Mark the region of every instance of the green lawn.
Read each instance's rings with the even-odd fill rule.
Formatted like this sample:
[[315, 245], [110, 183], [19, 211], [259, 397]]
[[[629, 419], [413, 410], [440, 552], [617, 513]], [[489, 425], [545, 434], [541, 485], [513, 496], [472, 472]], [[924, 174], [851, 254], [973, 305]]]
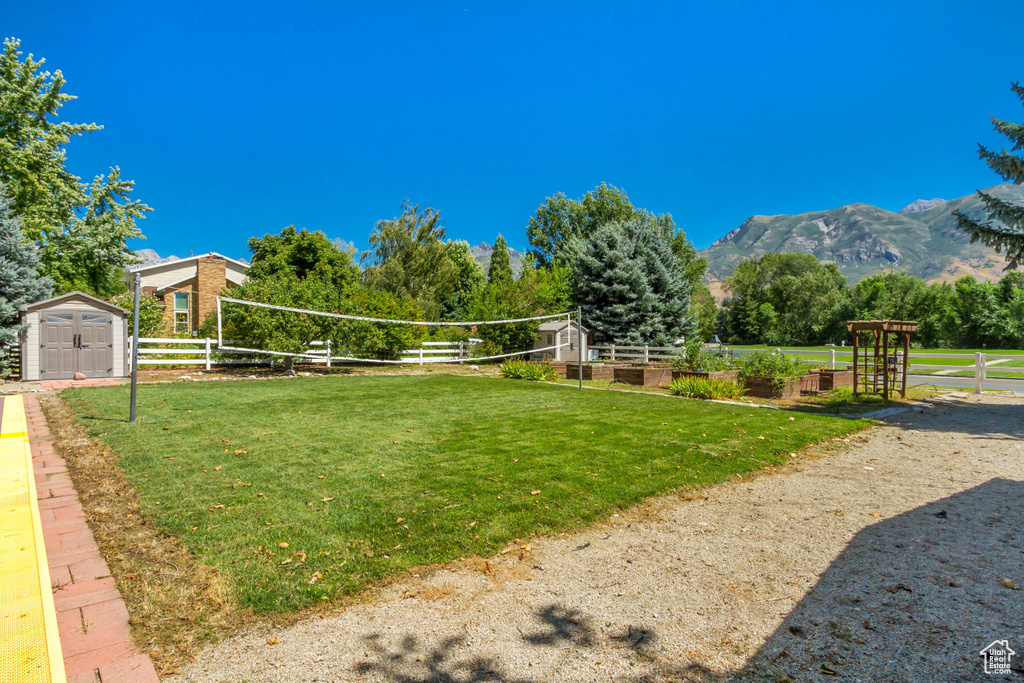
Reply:
[[369, 583], [416, 566], [494, 552], [513, 539], [579, 527], [650, 496], [681, 487], [706, 486], [744, 472], [780, 463], [805, 444], [854, 432], [868, 424], [862, 421], [615, 392], [579, 391], [512, 380], [432, 375], [331, 377], [273, 381], [189, 383], [139, 386], [139, 423], [127, 424], [128, 387], [69, 390], [63, 394], [82, 424], [117, 454], [121, 467], [141, 497], [145, 514], [226, 577], [241, 606], [264, 612], [286, 611], [356, 592]]

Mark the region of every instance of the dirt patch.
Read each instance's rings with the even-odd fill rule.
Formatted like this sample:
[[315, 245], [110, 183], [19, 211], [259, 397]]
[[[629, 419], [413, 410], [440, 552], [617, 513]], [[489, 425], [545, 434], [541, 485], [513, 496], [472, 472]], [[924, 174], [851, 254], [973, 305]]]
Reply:
[[[296, 377], [304, 377], [334, 375], [402, 375], [445, 374], [485, 376], [494, 377], [499, 375], [499, 364], [474, 364], [468, 363], [450, 363], [387, 365], [344, 365], [327, 368], [321, 365], [295, 365]], [[275, 370], [265, 366], [239, 366], [217, 367], [207, 370], [184, 366], [140, 369], [138, 381], [155, 383], [183, 381], [292, 379], [283, 372], [280, 365]]]
[[375, 592], [375, 600], [288, 627], [253, 630], [207, 649], [173, 681], [564, 681], [854, 681], [976, 680], [982, 677], [978, 652], [994, 639], [1019, 638], [1024, 629], [1024, 591], [1011, 589], [1024, 583], [1024, 400], [1018, 396], [987, 396], [962, 399], [943, 397], [895, 416], [864, 438], [841, 439], [835, 452], [795, 458], [787, 473], [741, 480], [687, 496], [663, 499], [575, 534], [520, 543], [495, 556], [399, 579]]

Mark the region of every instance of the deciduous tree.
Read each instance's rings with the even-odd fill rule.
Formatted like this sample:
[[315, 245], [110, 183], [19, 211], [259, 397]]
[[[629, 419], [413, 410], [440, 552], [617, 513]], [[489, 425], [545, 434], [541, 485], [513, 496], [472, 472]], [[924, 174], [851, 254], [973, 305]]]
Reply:
[[428, 206], [423, 209], [404, 200], [401, 215], [391, 219], [378, 221], [369, 238], [370, 249], [364, 253], [362, 259], [366, 266], [365, 281], [369, 287], [390, 292], [400, 298], [409, 298], [417, 301], [429, 319], [436, 320], [441, 314], [441, 302], [457, 285], [459, 272], [451, 258], [445, 238], [445, 230], [440, 212]]
[[0, 57], [0, 183], [7, 184], [14, 213], [21, 217], [24, 234], [42, 247], [41, 267], [45, 273], [52, 276], [59, 291], [83, 289], [99, 296], [109, 296], [119, 289], [118, 277], [124, 267], [137, 260], [127, 245], [127, 240], [143, 238], [135, 222], [152, 209], [143, 203], [129, 198], [134, 186], [133, 181], [122, 179], [117, 167], [85, 184], [67, 169], [65, 145], [75, 136], [100, 130], [97, 124], [77, 124], [57, 120], [60, 107], [74, 97], [63, 92], [65, 82], [61, 72], [40, 71], [45, 60], [36, 60], [30, 55], [21, 61], [20, 40], [7, 39]]

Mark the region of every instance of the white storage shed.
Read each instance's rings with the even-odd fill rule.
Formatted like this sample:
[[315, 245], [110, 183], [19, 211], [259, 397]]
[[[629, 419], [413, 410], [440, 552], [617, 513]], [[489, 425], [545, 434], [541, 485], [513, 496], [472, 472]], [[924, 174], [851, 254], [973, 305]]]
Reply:
[[79, 372], [87, 378], [124, 377], [129, 371], [127, 325], [128, 311], [86, 294], [76, 291], [26, 306], [21, 310], [21, 323], [27, 327], [22, 335], [21, 356], [21, 378], [26, 381], [71, 379]]

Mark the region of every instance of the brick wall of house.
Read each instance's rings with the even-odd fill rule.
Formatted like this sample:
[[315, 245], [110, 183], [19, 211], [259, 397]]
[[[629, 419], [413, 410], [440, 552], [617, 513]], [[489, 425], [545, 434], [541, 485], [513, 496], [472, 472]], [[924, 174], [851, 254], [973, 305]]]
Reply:
[[193, 329], [197, 329], [209, 314], [216, 311], [216, 297], [227, 287], [226, 270], [226, 262], [223, 258], [213, 257], [198, 258], [197, 267], [197, 281], [196, 313], [193, 323]]
[[166, 330], [171, 333], [175, 332], [174, 320], [175, 306], [175, 294], [180, 293], [184, 293], [189, 295], [190, 330], [189, 335], [192, 329], [196, 329], [195, 317], [197, 313], [197, 305], [195, 292], [196, 280], [194, 279], [177, 287], [172, 290], [166, 290], [163, 294], [163, 300], [164, 306], [163, 313], [163, 317], [166, 324]]

